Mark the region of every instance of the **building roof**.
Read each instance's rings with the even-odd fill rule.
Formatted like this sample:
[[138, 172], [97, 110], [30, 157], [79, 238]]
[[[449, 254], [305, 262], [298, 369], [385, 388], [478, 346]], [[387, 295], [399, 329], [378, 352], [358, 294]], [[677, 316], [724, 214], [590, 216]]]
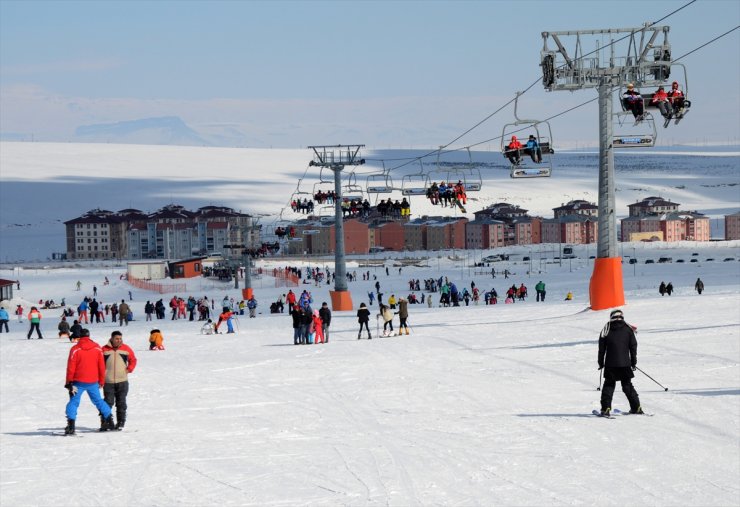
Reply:
[[553, 209], [553, 211], [578, 210], [585, 210], [598, 209], [598, 206], [594, 204], [584, 200], [573, 200], [569, 202]]
[[504, 225], [507, 223], [504, 221], [495, 219], [484, 215], [484, 216], [480, 217], [476, 217], [476, 219], [468, 222], [468, 225]]
[[16, 281], [4, 279], [0, 279], [0, 287], [4, 287], [13, 285], [17, 283]]
[[645, 207], [668, 206], [679, 206], [679, 203], [674, 203], [663, 198], [655, 196], [644, 198], [644, 199], [635, 203], [628, 205], [628, 208], [637, 207]]
[[71, 224], [88, 223], [121, 223], [125, 220], [111, 211], [97, 208], [88, 211], [79, 217], [64, 222], [65, 225]]
[[191, 258], [172, 261], [168, 264], [174, 265], [179, 264], [186, 264], [190, 263], [199, 262], [207, 258], [207, 257], [203, 256], [201, 257], [195, 257]]

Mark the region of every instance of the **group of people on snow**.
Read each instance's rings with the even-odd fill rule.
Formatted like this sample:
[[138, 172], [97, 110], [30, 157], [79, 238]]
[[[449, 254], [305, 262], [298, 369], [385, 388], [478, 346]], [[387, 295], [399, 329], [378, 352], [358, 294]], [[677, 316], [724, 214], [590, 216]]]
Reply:
[[329, 341], [329, 329], [332, 315], [327, 302], [323, 302], [320, 309], [313, 309], [308, 298], [294, 302], [289, 312], [292, 319], [293, 335], [294, 345], [328, 343]]
[[[83, 393], [87, 394], [100, 415], [100, 431], [123, 430], [126, 422], [127, 409], [128, 375], [134, 371], [137, 361], [135, 353], [129, 346], [123, 343], [123, 334], [119, 331], [113, 331], [107, 343], [102, 347], [91, 339], [89, 330], [82, 328], [78, 342], [69, 350], [64, 387], [68, 390], [69, 400], [65, 408], [67, 423], [64, 431], [65, 435], [74, 435], [76, 431], [76, 422], [80, 403]], [[116, 420], [113, 419], [113, 409], [114, 405], [116, 409]], [[100, 392], [101, 388], [103, 392], [102, 398]]]
[[664, 296], [666, 294], [671, 295], [674, 289], [673, 286], [672, 281], [667, 284], [665, 282], [661, 281], [660, 285], [658, 290], [661, 296]]

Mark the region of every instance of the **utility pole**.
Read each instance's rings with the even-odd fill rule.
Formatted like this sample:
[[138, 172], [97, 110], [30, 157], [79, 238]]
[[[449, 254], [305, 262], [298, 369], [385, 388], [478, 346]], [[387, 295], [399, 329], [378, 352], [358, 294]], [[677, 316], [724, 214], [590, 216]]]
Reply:
[[[591, 310], [599, 310], [620, 306], [625, 303], [621, 259], [618, 255], [615, 201], [614, 139], [613, 128], [613, 89], [632, 82], [637, 89], [641, 86], [659, 86], [669, 79], [672, 64], [671, 59], [671, 49], [668, 40], [669, 26], [651, 26], [646, 23], [643, 27], [576, 31], [542, 32], [543, 46], [541, 53], [542, 80], [546, 91], [571, 91], [593, 88], [598, 90], [599, 132], [599, 201], [597, 256], [589, 287]], [[593, 36], [596, 48], [604, 35], [612, 38], [618, 35], [622, 37], [594, 53], [583, 54], [582, 37]], [[568, 53], [561, 38], [575, 37], [575, 50], [573, 54]], [[616, 56], [616, 42], [626, 47], [624, 56]], [[548, 39], [555, 43], [556, 49], [548, 49]], [[655, 43], [661, 32], [663, 36], [662, 43]]]
[[354, 166], [364, 164], [365, 160], [359, 157], [359, 150], [365, 145], [308, 146], [314, 151], [314, 157], [309, 166], [328, 167], [334, 174], [335, 198], [334, 204], [335, 208], [335, 290], [330, 292], [333, 311], [351, 311], [353, 307], [351, 295], [347, 287], [344, 230], [341, 204], [342, 200], [342, 188], [341, 173], [345, 166], [350, 165]]

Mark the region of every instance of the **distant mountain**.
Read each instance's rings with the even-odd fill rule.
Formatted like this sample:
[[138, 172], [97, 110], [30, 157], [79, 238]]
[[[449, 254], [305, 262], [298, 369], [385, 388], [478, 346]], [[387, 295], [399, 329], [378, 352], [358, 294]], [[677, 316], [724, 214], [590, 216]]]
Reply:
[[208, 146], [212, 144], [201, 136], [178, 117], [174, 116], [167, 116], [134, 120], [105, 124], [84, 125], [77, 128], [75, 133], [78, 141], [83, 142], [97, 142], [131, 144], [167, 145], [202, 146]]

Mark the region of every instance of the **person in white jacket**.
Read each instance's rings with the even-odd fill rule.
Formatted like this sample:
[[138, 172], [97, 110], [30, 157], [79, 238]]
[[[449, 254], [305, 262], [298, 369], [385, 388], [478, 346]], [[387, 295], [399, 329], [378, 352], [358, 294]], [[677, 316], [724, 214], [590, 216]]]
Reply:
[[380, 312], [376, 317], [382, 317], [384, 322], [383, 329], [383, 336], [392, 336], [394, 331], [393, 326], [393, 318], [394, 314], [392, 310], [385, 304], [380, 304]]

